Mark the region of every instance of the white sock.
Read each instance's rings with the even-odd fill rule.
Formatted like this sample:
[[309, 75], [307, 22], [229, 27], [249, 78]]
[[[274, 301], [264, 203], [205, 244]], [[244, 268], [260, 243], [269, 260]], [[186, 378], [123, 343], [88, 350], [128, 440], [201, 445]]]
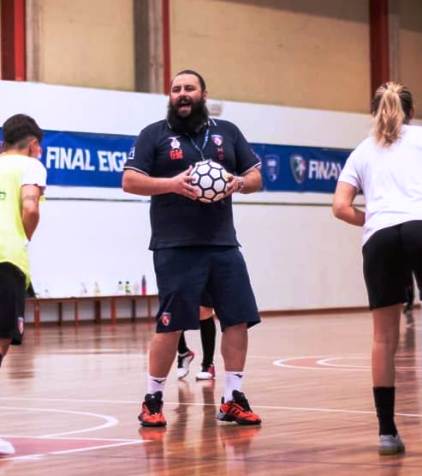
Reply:
[[152, 394], [153, 394], [158, 391], [164, 392], [164, 388], [166, 380], [166, 378], [156, 377], [154, 377], [148, 374], [147, 381], [147, 393]]
[[241, 388], [243, 380], [244, 372], [242, 371], [226, 371], [224, 381], [224, 401], [226, 402], [234, 399], [233, 398], [232, 393], [234, 390], [241, 391]]

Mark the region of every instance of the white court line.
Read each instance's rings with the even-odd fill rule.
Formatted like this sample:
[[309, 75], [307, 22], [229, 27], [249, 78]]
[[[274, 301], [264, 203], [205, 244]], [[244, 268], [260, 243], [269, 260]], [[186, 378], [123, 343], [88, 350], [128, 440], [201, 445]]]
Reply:
[[[39, 436], [45, 438], [50, 438], [90, 432], [97, 431], [115, 426], [119, 423], [118, 419], [112, 416], [104, 415], [90, 412], [86, 412], [65, 410], [56, 409], [36, 408], [30, 408], [10, 407], [0, 407], [0, 409], [8, 409], [15, 410], [47, 412], [56, 413], [63, 413], [67, 414], [87, 416], [102, 419], [107, 421], [103, 424], [90, 427], [79, 430], [73, 430], [68, 432], [64, 432], [53, 434]], [[12, 398], [10, 399], [17, 400], [16, 398]]]
[[99, 449], [107, 449], [117, 447], [139, 444], [144, 443], [149, 440], [127, 440], [124, 442], [118, 442], [113, 444], [105, 445], [101, 445], [82, 448], [76, 449], [55, 451], [53, 452], [39, 453], [22, 456], [14, 456], [3, 458], [0, 461], [16, 461], [18, 460], [23, 461], [28, 460], [30, 461], [43, 459], [45, 456], [52, 455], [60, 455], [76, 453], [91, 451]]
[[339, 369], [334, 367], [322, 366], [321, 367], [313, 366], [314, 367], [309, 366], [295, 365], [289, 364], [286, 362], [300, 360], [308, 359], [313, 359], [317, 361], [321, 359], [338, 358], [338, 356], [328, 355], [321, 355], [311, 356], [298, 356], [280, 359], [273, 361], [273, 365], [284, 368], [313, 370], [330, 370], [337, 371], [335, 370], [350, 371], [361, 371], [361, 368], [352, 368], [348, 367]]
[[[357, 357], [342, 357], [338, 356], [340, 357], [335, 357], [324, 359], [319, 360], [315, 363], [318, 365], [335, 368], [342, 369], [354, 368], [355, 369], [370, 370], [371, 368], [369, 365], [365, 366], [364, 365], [348, 364], [341, 364], [331, 363], [337, 360], [353, 359]], [[395, 367], [396, 371], [420, 371], [422, 367], [412, 366], [414, 367], [409, 367], [397, 365]], [[367, 358], [366, 356], [361, 358]], [[400, 360], [399, 358], [396, 360]]]
[[[105, 438], [97, 437], [53, 437], [48, 439], [61, 440], [68, 440], [73, 441], [71, 440], [79, 441], [77, 440], [91, 441], [95, 442], [96, 441], [123, 442], [138, 441], [151, 441], [149, 440], [137, 440], [126, 438], [115, 438], [103, 437]], [[31, 439], [37, 439], [42, 440], [46, 438], [45, 436], [25, 436], [13, 434], [6, 434], [2, 433], [1, 436], [3, 438], [8, 438]]]
[[[363, 354], [352, 354], [344, 356], [327, 355], [307, 356], [297, 356], [274, 360], [273, 365], [280, 367], [293, 369], [314, 370], [352, 371], [370, 371], [372, 367], [368, 366], [357, 365], [337, 364], [329, 364], [330, 361], [345, 359], [355, 359], [370, 358], [368, 357], [364, 357]], [[299, 361], [304, 360], [314, 360], [316, 365], [312, 366], [305, 366], [298, 364], [289, 364], [290, 361]], [[416, 367], [396, 366], [396, 370], [403, 371], [420, 371], [421, 367]], [[398, 360], [404, 357], [397, 355]], [[404, 356], [405, 359], [408, 356]]]
[[316, 362], [317, 365], [342, 369], [347, 368], [362, 369], [366, 370], [371, 368], [367, 364], [366, 366], [362, 365], [341, 364], [331, 363], [338, 360], [355, 359], [368, 359], [368, 356], [338, 356], [336, 357], [331, 357], [318, 360]]
[[[375, 411], [363, 410], [351, 410], [315, 407], [299, 407], [283, 406], [261, 405], [255, 405], [254, 403], [253, 407], [256, 408], [274, 410], [303, 411], [329, 413], [361, 414], [375, 414]], [[59, 401], [71, 403], [71, 402], [98, 403], [123, 404], [130, 404], [130, 405], [139, 403], [139, 401], [129, 400], [98, 400], [92, 399], [88, 400], [76, 399], [34, 399], [18, 397], [18, 398], [11, 397], [8, 399], [21, 400]], [[215, 407], [218, 404], [195, 402], [177, 402], [165, 401], [165, 405], [184, 406], [196, 406], [200, 407], [209, 406]], [[422, 418], [422, 414], [414, 413], [394, 413], [397, 415], [405, 417]], [[5, 399], [8, 397], [0, 397], [0, 399]]]

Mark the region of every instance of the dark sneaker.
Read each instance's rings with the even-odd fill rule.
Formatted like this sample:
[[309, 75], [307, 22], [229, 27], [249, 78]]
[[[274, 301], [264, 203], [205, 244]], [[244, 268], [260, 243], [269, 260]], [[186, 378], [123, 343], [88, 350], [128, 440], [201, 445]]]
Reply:
[[240, 425], [257, 425], [261, 424], [261, 418], [253, 412], [249, 405], [248, 401], [243, 393], [235, 390], [232, 394], [234, 399], [225, 403], [223, 398], [220, 409], [216, 417], [219, 421], [234, 422]]
[[405, 447], [398, 433], [396, 436], [390, 435], [379, 435], [379, 444], [378, 451], [380, 455], [392, 455], [401, 453], [405, 452]]
[[189, 368], [190, 364], [194, 358], [195, 354], [191, 351], [189, 351], [184, 354], [178, 354], [177, 362], [177, 375], [178, 379], [182, 379], [186, 377], [187, 376], [189, 372]]
[[162, 412], [163, 403], [162, 398], [162, 392], [158, 391], [153, 394], [146, 394], [144, 402], [142, 404], [141, 412], [138, 417], [138, 419], [143, 427], [162, 427], [166, 425], [166, 421], [164, 416]]
[[214, 364], [212, 364], [208, 367], [202, 367], [201, 371], [197, 373], [196, 378], [196, 380], [211, 380], [215, 379], [215, 368]]

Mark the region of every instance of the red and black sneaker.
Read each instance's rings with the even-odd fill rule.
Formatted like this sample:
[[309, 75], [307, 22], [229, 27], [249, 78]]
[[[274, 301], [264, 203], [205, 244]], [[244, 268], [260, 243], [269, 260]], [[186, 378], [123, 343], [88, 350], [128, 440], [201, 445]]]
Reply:
[[144, 402], [142, 404], [141, 412], [138, 417], [138, 419], [143, 427], [162, 427], [166, 425], [166, 420], [163, 414], [162, 410], [163, 404], [161, 391], [158, 391], [153, 394], [146, 394]]
[[231, 422], [235, 422], [240, 425], [257, 425], [261, 424], [261, 418], [253, 412], [249, 405], [248, 401], [243, 393], [236, 390], [232, 391], [233, 400], [225, 402], [223, 397], [221, 405], [216, 418], [221, 421]]

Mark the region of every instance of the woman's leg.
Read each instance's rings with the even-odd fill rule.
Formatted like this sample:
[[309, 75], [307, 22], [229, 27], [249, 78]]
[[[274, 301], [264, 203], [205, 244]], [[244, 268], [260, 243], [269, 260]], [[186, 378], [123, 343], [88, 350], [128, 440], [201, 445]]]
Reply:
[[189, 367], [195, 355], [188, 347], [186, 343], [185, 337], [185, 333], [186, 332], [182, 331], [179, 338], [177, 356], [177, 376], [179, 380], [183, 379], [188, 375], [189, 371]]
[[372, 372], [374, 396], [376, 409], [379, 422], [379, 435], [396, 435], [397, 431], [394, 420], [395, 378], [395, 357], [398, 345], [399, 337], [399, 329], [401, 309], [401, 304], [380, 308], [373, 310], [373, 335], [372, 358]]

